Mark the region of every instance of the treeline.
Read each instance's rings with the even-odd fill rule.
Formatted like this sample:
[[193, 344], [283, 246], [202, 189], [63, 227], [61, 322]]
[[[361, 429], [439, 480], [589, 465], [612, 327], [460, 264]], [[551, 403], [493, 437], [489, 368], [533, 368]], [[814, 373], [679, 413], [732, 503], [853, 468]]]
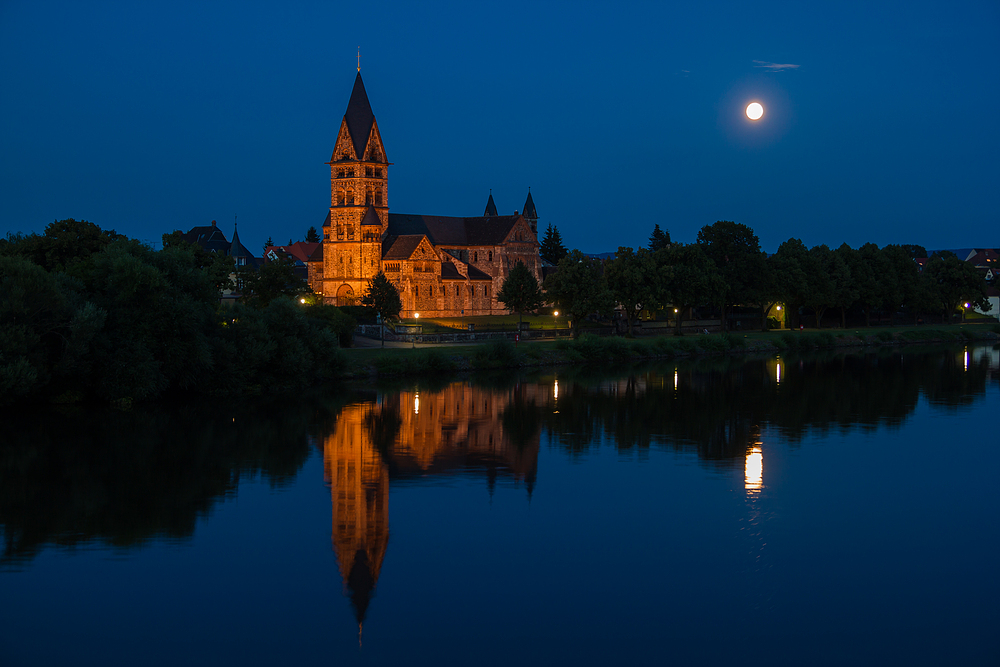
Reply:
[[[342, 363], [337, 332], [354, 327], [354, 321], [330, 306], [299, 303], [307, 288], [294, 276], [289, 263], [275, 262], [252, 274], [235, 274], [231, 260], [182, 241], [179, 233], [164, 235], [164, 248], [159, 251], [94, 224], [70, 219], [51, 223], [42, 234], [12, 234], [0, 241], [0, 405], [28, 399], [67, 402], [96, 399], [124, 406], [174, 392], [196, 392], [213, 395], [288, 390], [333, 377]], [[233, 276], [239, 275], [245, 299], [231, 307], [220, 307], [220, 291], [229, 287]]]
[[609, 314], [617, 304], [623, 310], [630, 334], [641, 311], [663, 311], [676, 320], [676, 334], [695, 307], [708, 306], [721, 310], [724, 330], [729, 327], [727, 313], [736, 306], [757, 308], [762, 329], [767, 330], [767, 315], [777, 304], [784, 304], [790, 314], [810, 312], [818, 329], [827, 311], [837, 311], [843, 327], [852, 309], [870, 326], [872, 313], [888, 313], [892, 324], [897, 312], [903, 312], [916, 323], [921, 317], [938, 316], [948, 323], [960, 305], [988, 309], [985, 278], [973, 266], [950, 254], [932, 257], [922, 272], [914, 261], [913, 246], [888, 245], [882, 248], [870, 243], [855, 249], [845, 244], [832, 250], [824, 244], [808, 248], [798, 239], [789, 239], [771, 256], [761, 250], [758, 238], [750, 227], [726, 220], [702, 227], [694, 244], [669, 243], [669, 235], [656, 227], [647, 248], [620, 247], [614, 258], [605, 262], [587, 257], [575, 249], [558, 261], [557, 271], [546, 279], [544, 286], [550, 300], [575, 322], [593, 313]]

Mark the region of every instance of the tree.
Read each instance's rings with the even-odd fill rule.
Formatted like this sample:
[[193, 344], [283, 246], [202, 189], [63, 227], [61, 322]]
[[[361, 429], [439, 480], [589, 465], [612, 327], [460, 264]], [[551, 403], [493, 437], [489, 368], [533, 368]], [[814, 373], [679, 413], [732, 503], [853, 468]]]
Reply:
[[176, 230], [171, 233], [162, 235], [163, 250], [174, 249], [182, 249], [192, 254], [196, 265], [207, 273], [210, 279], [219, 292], [235, 288], [234, 277], [235, 261], [232, 256], [214, 252], [209, 252], [196, 243], [191, 243], [184, 240], [182, 231]]
[[899, 246], [908, 253], [911, 259], [926, 258], [929, 256], [928, 251], [923, 246], [912, 244], [904, 244]]
[[553, 265], [557, 264], [568, 252], [564, 246], [558, 228], [553, 226], [550, 222], [547, 228], [542, 242], [540, 245], [540, 256]]
[[543, 297], [537, 280], [532, 273], [520, 260], [511, 270], [497, 294], [497, 299], [509, 310], [518, 312], [519, 324], [518, 330], [520, 332], [523, 312], [537, 310], [543, 304]]
[[809, 249], [804, 267], [808, 285], [803, 303], [814, 311], [817, 328], [822, 328], [822, 318], [828, 308], [836, 304], [835, 284], [830, 271], [834, 262], [832, 252], [827, 245], [819, 245]]
[[885, 272], [878, 278], [882, 288], [882, 307], [888, 311], [890, 316], [890, 326], [895, 325], [895, 314], [907, 303], [912, 300], [914, 292], [917, 288], [919, 273], [918, 267], [905, 249], [898, 245], [890, 244], [881, 249], [882, 259], [881, 267]]
[[402, 304], [398, 290], [388, 279], [383, 272], [379, 271], [369, 282], [368, 286], [361, 300], [362, 305], [371, 307], [381, 319], [382, 323], [397, 318], [402, 308]]
[[880, 304], [881, 285], [878, 276], [885, 275], [884, 258], [880, 253], [879, 249], [874, 243], [865, 243], [852, 256], [851, 272], [854, 284], [858, 292], [858, 300], [865, 312], [865, 325], [871, 327], [870, 318], [871, 308]]
[[682, 336], [682, 327], [685, 316], [693, 307], [708, 303], [716, 303], [721, 300], [725, 291], [725, 284], [720, 273], [714, 263], [697, 244], [684, 244], [676, 243], [655, 253], [659, 276], [657, 283], [661, 292], [658, 299], [661, 303], [671, 303], [675, 310], [675, 335]]
[[607, 287], [600, 261], [586, 257], [580, 250], [572, 250], [557, 264], [557, 270], [545, 279], [544, 286], [547, 298], [571, 318], [573, 337], [579, 336], [579, 320], [595, 312], [607, 313], [613, 306], [613, 298]]
[[273, 246], [275, 245], [273, 239], [269, 236], [265, 242], [263, 246], [263, 251], [266, 252], [268, 248]]
[[657, 266], [652, 254], [642, 247], [636, 251], [628, 247], [619, 247], [614, 259], [605, 262], [605, 275], [609, 289], [617, 302], [622, 306], [626, 317], [629, 337], [633, 335], [633, 322], [640, 311], [653, 305], [656, 294]]
[[833, 305], [841, 310], [841, 327], [846, 329], [846, 311], [859, 299], [859, 290], [855, 282], [851, 267], [856, 264], [857, 252], [844, 242], [840, 247], [833, 251], [829, 267], [829, 271], [833, 285]]
[[310, 226], [306, 233], [305, 238], [306, 243], [316, 243], [320, 242], [320, 238], [317, 230], [314, 226]]
[[[786, 303], [786, 317], [791, 317], [796, 310], [788, 306], [798, 307], [804, 304], [809, 290], [809, 283], [805, 267], [808, 263], [808, 249], [800, 239], [791, 238], [781, 244], [772, 259], [777, 296]], [[789, 322], [794, 326], [798, 323]]]
[[655, 224], [654, 229], [649, 239], [648, 249], [653, 252], [668, 247], [671, 242], [669, 232], [669, 230], [661, 230], [659, 224]]
[[970, 307], [986, 310], [989, 306], [984, 276], [970, 263], [960, 260], [953, 254], [949, 256], [933, 258], [925, 267], [924, 272], [936, 286], [936, 294], [945, 314], [945, 321], [950, 323], [952, 315], [962, 302], [968, 302]]
[[273, 300], [281, 296], [288, 296], [297, 297], [310, 291], [304, 280], [295, 274], [294, 268], [295, 260], [284, 254], [275, 261], [267, 261], [258, 269], [246, 267], [241, 267], [237, 274], [244, 300], [258, 307], [265, 307]]
[[730, 221], [718, 221], [712, 225], [705, 226], [698, 232], [697, 241], [707, 256], [714, 261], [726, 283], [726, 290], [721, 300], [723, 331], [728, 329], [726, 316], [728, 307], [737, 304], [758, 302], [757, 296], [754, 292], [756, 276], [761, 270], [763, 259], [758, 238], [748, 226]]
[[78, 221], [72, 218], [52, 222], [46, 226], [43, 234], [17, 235], [9, 235], [4, 245], [4, 254], [14, 254], [22, 256], [49, 271], [64, 271], [75, 263], [85, 260], [93, 254], [101, 251], [114, 241], [125, 237], [112, 230], [103, 230], [96, 224], [83, 220]]

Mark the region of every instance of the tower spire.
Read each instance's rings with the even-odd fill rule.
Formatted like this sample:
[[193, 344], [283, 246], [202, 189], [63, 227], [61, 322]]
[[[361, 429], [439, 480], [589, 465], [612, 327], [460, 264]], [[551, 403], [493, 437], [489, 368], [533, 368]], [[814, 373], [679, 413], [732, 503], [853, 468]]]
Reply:
[[357, 71], [360, 72], [360, 46], [358, 46], [357, 59]]

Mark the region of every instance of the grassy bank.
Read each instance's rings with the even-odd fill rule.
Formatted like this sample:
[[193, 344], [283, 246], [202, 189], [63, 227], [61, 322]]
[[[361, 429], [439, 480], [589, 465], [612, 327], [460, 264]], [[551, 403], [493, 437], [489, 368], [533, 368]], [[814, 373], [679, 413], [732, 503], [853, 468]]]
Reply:
[[808, 331], [782, 331], [696, 335], [677, 337], [667, 335], [638, 339], [584, 335], [577, 339], [515, 344], [507, 340], [496, 340], [477, 346], [420, 348], [362, 349], [345, 350], [344, 376], [354, 378], [422, 375], [522, 367], [590, 363], [618, 363], [629, 360], [658, 359], [704, 355], [790, 352], [843, 347], [881, 347], [920, 343], [957, 343], [975, 341], [996, 341], [1000, 336], [1000, 325], [967, 325], [940, 328], [910, 327]]

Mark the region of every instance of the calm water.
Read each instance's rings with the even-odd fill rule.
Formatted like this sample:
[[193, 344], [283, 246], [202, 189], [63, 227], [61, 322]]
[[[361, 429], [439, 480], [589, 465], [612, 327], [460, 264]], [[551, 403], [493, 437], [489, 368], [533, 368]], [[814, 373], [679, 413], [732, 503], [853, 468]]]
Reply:
[[94, 415], [55, 411], [7, 418], [0, 442], [0, 665], [353, 664], [722, 664], [773, 665], [998, 664], [1000, 616], [1000, 351], [980, 348], [750, 360], [711, 359], [676, 365], [505, 376], [364, 387], [287, 403], [240, 404], [217, 400], [159, 410]]

